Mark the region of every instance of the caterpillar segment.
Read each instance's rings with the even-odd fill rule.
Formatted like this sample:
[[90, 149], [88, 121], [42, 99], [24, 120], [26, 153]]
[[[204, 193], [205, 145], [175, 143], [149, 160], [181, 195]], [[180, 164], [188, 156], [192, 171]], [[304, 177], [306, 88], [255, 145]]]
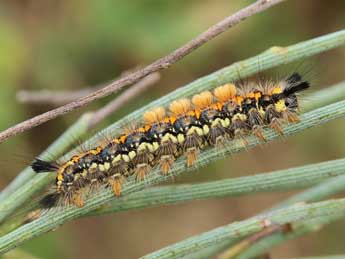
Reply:
[[177, 140], [179, 144], [180, 151], [186, 158], [186, 166], [189, 167], [193, 166], [196, 160], [200, 150], [204, 147], [203, 130], [203, 126], [198, 118], [200, 117], [200, 112], [197, 110], [192, 110], [192, 105], [189, 99], [181, 99], [175, 101], [170, 104], [170, 110], [174, 118], [173, 129], [177, 136]]
[[146, 175], [150, 172], [151, 168], [154, 164], [153, 165], [154, 157], [154, 152], [158, 147], [152, 143], [152, 139], [148, 138], [147, 133], [149, 126], [145, 126], [134, 131], [128, 134], [125, 139], [124, 144], [128, 152], [128, 158], [130, 161], [130, 166], [134, 169], [133, 173], [135, 174], [137, 180], [144, 180]]
[[124, 181], [125, 177], [129, 175], [129, 158], [127, 154], [128, 153], [127, 149], [124, 145], [120, 143], [119, 139], [114, 139], [106, 146], [105, 146], [99, 155], [101, 162], [102, 160], [102, 164], [99, 169], [104, 172], [105, 180], [106, 184], [112, 188], [114, 195], [118, 197], [121, 195], [122, 185]]
[[205, 91], [195, 96], [191, 99], [193, 103], [196, 108], [196, 114], [199, 115], [198, 119], [202, 125], [204, 138], [205, 138], [205, 144], [212, 146], [218, 146], [224, 143], [225, 140], [228, 139], [227, 129], [230, 125], [230, 121], [224, 115], [221, 110], [221, 104], [215, 103], [215, 99], [211, 92]]
[[147, 112], [143, 116], [144, 120], [146, 124], [151, 125], [147, 133], [149, 138], [152, 139], [152, 143], [155, 148], [154, 154], [155, 158], [155, 163], [158, 163], [160, 165], [160, 169], [163, 175], [167, 175], [173, 164], [175, 160], [179, 155], [178, 148], [178, 142], [177, 137], [173, 129], [173, 125], [175, 118], [166, 117], [166, 110], [162, 107], [157, 107], [157, 108]]

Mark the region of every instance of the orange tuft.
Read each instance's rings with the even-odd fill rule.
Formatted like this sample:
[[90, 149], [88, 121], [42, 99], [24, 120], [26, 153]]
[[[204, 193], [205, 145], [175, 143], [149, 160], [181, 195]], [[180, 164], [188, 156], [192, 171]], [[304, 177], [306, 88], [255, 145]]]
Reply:
[[231, 83], [218, 87], [214, 90], [214, 94], [219, 101], [224, 102], [228, 101], [233, 98], [234, 98], [237, 92], [237, 90], [234, 84], [229, 84]]
[[109, 184], [111, 185], [114, 195], [117, 197], [121, 196], [122, 186], [122, 179], [120, 178], [117, 178], [109, 180]]
[[81, 193], [77, 192], [78, 193], [73, 194], [72, 200], [73, 204], [80, 208], [84, 206], [84, 201], [82, 197]]
[[287, 116], [287, 118], [288, 122], [295, 123], [299, 122], [300, 120], [297, 115], [297, 114], [289, 112], [288, 112], [286, 116]]
[[135, 172], [136, 176], [136, 180], [141, 181], [141, 180], [145, 180], [146, 177], [150, 171], [150, 166], [145, 164], [140, 164], [142, 165], [137, 165], [136, 171]]
[[247, 93], [245, 97], [248, 98], [255, 98], [255, 96], [254, 92], [250, 92], [248, 93]]
[[254, 127], [253, 130], [254, 135], [259, 139], [262, 141], [266, 142], [266, 139], [261, 130], [259, 127]]
[[163, 158], [161, 158], [160, 162], [162, 174], [165, 175], [167, 175], [172, 166], [174, 162], [174, 160], [173, 156], [166, 156]]
[[185, 114], [189, 111], [191, 107], [191, 101], [185, 98], [183, 99], [181, 99], [174, 101], [171, 103], [169, 108], [172, 113], [176, 116]]
[[190, 148], [192, 149], [187, 150], [186, 155], [186, 166], [188, 167], [192, 167], [195, 163], [195, 162], [197, 159], [198, 153], [198, 149], [194, 148]]
[[242, 96], [236, 96], [236, 101], [237, 105], [241, 105], [244, 99]]
[[208, 91], [203, 91], [205, 92], [201, 92], [201, 93], [194, 96], [193, 95], [192, 102], [197, 108], [201, 109], [211, 106], [213, 102], [213, 95]]
[[262, 95], [261, 92], [255, 92], [254, 97], [257, 101], [260, 99]]
[[283, 136], [284, 134], [284, 133], [280, 124], [279, 120], [275, 119], [271, 121], [270, 126], [270, 127], [280, 135]]
[[120, 136], [119, 140], [122, 144], [123, 143], [126, 141], [128, 135], [126, 134], [121, 136]]
[[143, 117], [145, 122], [149, 124], [152, 124], [161, 121], [165, 118], [166, 113], [164, 108], [162, 107], [158, 107], [154, 109], [145, 113], [144, 113]]

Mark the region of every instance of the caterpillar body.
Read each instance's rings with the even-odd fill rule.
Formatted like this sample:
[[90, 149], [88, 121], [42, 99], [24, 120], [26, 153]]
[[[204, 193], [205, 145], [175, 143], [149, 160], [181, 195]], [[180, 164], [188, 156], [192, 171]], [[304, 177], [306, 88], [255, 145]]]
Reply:
[[249, 134], [253, 134], [264, 142], [266, 138], [262, 132], [262, 127], [270, 127], [283, 136], [282, 124], [298, 122], [298, 101], [296, 93], [309, 88], [310, 84], [297, 73], [294, 73], [286, 79], [276, 83], [269, 81], [260, 84], [250, 83], [238, 89], [234, 84], [226, 84], [215, 88], [213, 92], [205, 91], [195, 95], [190, 99], [185, 98], [173, 101], [169, 107], [169, 113], [161, 106], [147, 112], [143, 115], [144, 123], [135, 129], [112, 138], [108, 142], [74, 156], [62, 163], [45, 161], [38, 158], [32, 163], [33, 170], [38, 173], [45, 172], [56, 172], [55, 189], [40, 201], [42, 207], [47, 208], [57, 206], [61, 200], [65, 204], [73, 204], [79, 207], [84, 205], [82, 190], [100, 184], [111, 187], [115, 196], [121, 196], [122, 181], [134, 173], [137, 180], [143, 180], [153, 167], [159, 166], [162, 174], [168, 174], [176, 159], [181, 156], [185, 157], [187, 167], [193, 166], [201, 149], [209, 147], [231, 144], [228, 140], [236, 138], [241, 138]]

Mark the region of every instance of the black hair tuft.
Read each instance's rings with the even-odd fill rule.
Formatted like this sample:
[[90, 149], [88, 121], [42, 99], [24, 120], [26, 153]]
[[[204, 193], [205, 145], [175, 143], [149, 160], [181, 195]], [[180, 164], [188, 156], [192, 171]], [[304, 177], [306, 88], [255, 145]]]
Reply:
[[304, 81], [299, 73], [294, 73], [286, 79], [287, 85], [288, 86], [284, 89], [283, 94], [287, 97], [298, 92], [308, 89], [310, 87], [310, 83], [308, 81]]
[[46, 172], [55, 172], [59, 168], [57, 164], [54, 162], [49, 162], [42, 160], [38, 158], [36, 158], [34, 162], [31, 164], [31, 168], [37, 173]]
[[41, 208], [48, 209], [56, 206], [58, 202], [60, 197], [59, 198], [60, 194], [58, 193], [52, 193], [43, 197], [39, 202]]

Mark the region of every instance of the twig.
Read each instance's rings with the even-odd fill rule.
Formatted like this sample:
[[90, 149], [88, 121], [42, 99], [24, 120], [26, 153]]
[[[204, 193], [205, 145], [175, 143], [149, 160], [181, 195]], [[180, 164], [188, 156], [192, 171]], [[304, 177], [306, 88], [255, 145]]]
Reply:
[[216, 245], [225, 241], [233, 243], [240, 241], [243, 238], [260, 231], [265, 228], [264, 221], [270, 221], [282, 225], [288, 223], [293, 225], [308, 222], [308, 224], [318, 225], [327, 222], [332, 222], [345, 217], [345, 199], [339, 199], [297, 206], [293, 206], [273, 212], [269, 215], [250, 218], [249, 219], [237, 222], [217, 228], [194, 237], [189, 238], [183, 241], [164, 248], [143, 257], [140, 259], [174, 259], [180, 258], [186, 255], [210, 246]]
[[232, 259], [234, 258], [250, 246], [267, 237], [277, 233], [286, 233], [292, 230], [292, 225], [289, 223], [282, 224], [268, 223], [272, 225], [269, 225], [262, 230], [246, 238], [220, 255], [217, 259]]
[[90, 121], [89, 128], [92, 128], [102, 120], [117, 110], [130, 100], [136, 96], [137, 96], [149, 87], [156, 83], [160, 78], [160, 74], [157, 72], [147, 76], [135, 84], [130, 88], [125, 91], [119, 96], [115, 99], [100, 109], [93, 113], [93, 115]]
[[56, 106], [72, 102], [77, 99], [85, 96], [101, 88], [99, 87], [90, 87], [76, 90], [45, 90], [47, 89], [34, 91], [25, 90], [21, 90], [16, 93], [16, 97], [17, 101], [22, 103], [29, 104], [34, 104], [39, 105], [44, 104], [48, 104]]
[[[104, 204], [114, 199], [113, 193], [108, 189], [102, 189], [97, 193], [87, 199], [84, 207], [80, 208], [69, 206], [63, 210], [57, 209], [53, 209], [43, 215], [38, 219], [19, 228], [0, 238], [0, 252], [5, 252], [25, 241], [59, 226], [65, 222], [82, 216], [94, 210]], [[284, 129], [286, 136], [293, 134], [314, 126], [319, 125], [333, 119], [345, 116], [345, 100], [310, 112], [301, 116], [301, 123], [288, 125]], [[159, 169], [155, 168], [151, 174], [147, 176], [146, 180], [138, 182], [131, 178], [123, 187], [123, 197], [143, 189], [148, 186], [169, 180], [171, 178], [158, 174]], [[247, 145], [240, 141], [234, 141], [226, 147], [224, 147], [224, 154], [233, 154], [255, 146], [261, 143], [255, 137], [251, 136], [246, 139]], [[212, 149], [208, 149], [200, 154], [200, 158], [197, 161], [196, 166], [201, 166], [223, 157]], [[182, 174], [194, 168], [186, 170], [184, 159], [178, 159], [172, 171], [176, 175]], [[270, 141], [279, 138], [280, 135], [269, 129], [263, 130], [267, 140]], [[255, 229], [257, 230], [246, 235], [254, 233], [260, 229]], [[10, 200], [10, 196], [7, 200]]]
[[[42, 90], [19, 90], [16, 94], [16, 98], [18, 102], [29, 104], [34, 104], [38, 105], [45, 104], [56, 105], [54, 106], [62, 105], [67, 103], [72, 102], [79, 98], [83, 97], [104, 87], [109, 83], [104, 83], [91, 87], [87, 87], [82, 89], [72, 90], [50, 90], [46, 89]], [[117, 79], [128, 75], [133, 72], [137, 71], [140, 68], [138, 67], [132, 69], [124, 71]], [[145, 78], [142, 79], [145, 80]]]
[[[300, 202], [307, 202], [318, 201], [331, 196], [340, 192], [344, 190], [345, 186], [345, 177], [344, 175], [338, 176], [305, 191], [290, 198], [274, 207], [273, 210], [278, 210], [281, 208]], [[289, 240], [314, 231], [319, 230], [322, 226], [322, 224], [317, 225], [317, 226], [307, 223], [295, 227], [293, 231], [290, 235], [280, 235], [263, 239], [259, 243], [255, 244], [246, 251], [240, 256], [241, 259], [250, 258], [263, 252], [266, 251], [272, 247], [280, 244]]]
[[207, 42], [214, 38], [223, 32], [247, 18], [255, 14], [263, 11], [274, 5], [280, 3], [285, 0], [259, 0], [252, 4], [212, 26], [195, 38], [165, 57], [159, 59], [146, 67], [113, 82], [101, 89], [77, 100], [73, 102], [47, 112], [20, 123], [5, 130], [0, 133], [0, 143], [13, 136], [37, 126], [50, 120], [63, 115], [76, 109], [86, 105], [93, 101], [107, 96], [117, 91], [123, 87], [134, 83], [146, 76], [154, 72], [167, 68]]

